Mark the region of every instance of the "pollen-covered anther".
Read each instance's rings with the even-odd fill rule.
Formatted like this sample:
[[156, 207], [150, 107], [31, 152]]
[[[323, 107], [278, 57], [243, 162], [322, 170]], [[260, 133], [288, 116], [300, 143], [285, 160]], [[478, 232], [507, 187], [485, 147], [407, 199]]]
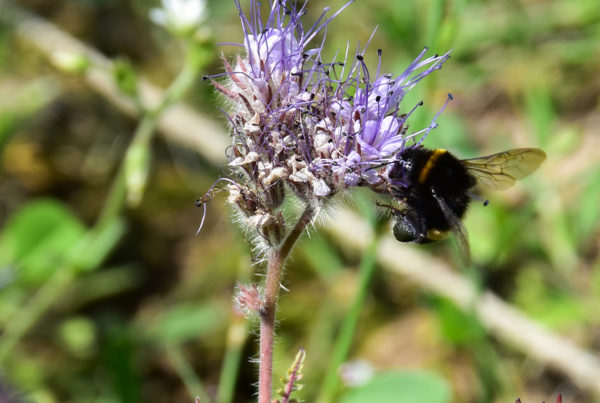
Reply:
[[313, 136], [314, 145], [318, 150], [318, 148], [323, 146], [329, 144], [329, 141], [331, 138], [328, 134], [324, 133], [318, 133]]
[[229, 166], [240, 166], [244, 165], [244, 158], [242, 157], [237, 157], [228, 163]]
[[252, 117], [249, 121], [249, 124], [255, 127], [260, 127], [261, 121], [261, 115], [258, 113], [254, 113]]
[[261, 130], [259, 126], [251, 123], [250, 122], [246, 122], [243, 127], [243, 132], [248, 136], [253, 136], [251, 137], [257, 136], [260, 134]]

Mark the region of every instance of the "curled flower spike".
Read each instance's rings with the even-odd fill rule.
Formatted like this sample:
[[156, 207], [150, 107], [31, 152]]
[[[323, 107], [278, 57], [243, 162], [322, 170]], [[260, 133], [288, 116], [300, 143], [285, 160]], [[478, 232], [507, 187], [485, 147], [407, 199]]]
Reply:
[[[421, 103], [407, 107], [401, 105], [406, 93], [428, 75], [442, 67], [451, 52], [426, 58], [427, 48], [398, 76], [370, 72], [364, 61], [365, 48], [350, 56], [347, 48], [344, 60], [324, 61], [321, 56], [326, 37], [326, 27], [352, 0], [331, 16], [327, 16], [327, 8], [313, 27], [305, 30], [300, 18], [305, 12], [306, 2], [298, 9], [296, 3], [283, 0], [269, 2], [270, 11], [265, 19], [261, 19], [259, 1], [250, 0], [250, 14], [245, 14], [237, 1], [244, 37], [239, 46], [245, 51], [233, 61], [223, 60], [225, 73], [207, 77], [228, 102], [227, 113], [232, 129], [231, 167], [235, 184], [227, 185], [230, 192], [228, 202], [240, 212], [243, 222], [262, 238], [267, 247], [279, 245], [286, 231], [286, 220], [279, 209], [287, 193], [292, 192], [307, 205], [317, 209], [339, 191], [356, 186], [367, 186], [378, 192], [386, 192], [390, 183], [385, 166], [395, 160], [396, 154], [408, 147], [416, 147], [436, 125], [437, 113], [429, 127], [409, 133], [407, 121]], [[318, 44], [314, 38], [320, 33], [324, 38]]]

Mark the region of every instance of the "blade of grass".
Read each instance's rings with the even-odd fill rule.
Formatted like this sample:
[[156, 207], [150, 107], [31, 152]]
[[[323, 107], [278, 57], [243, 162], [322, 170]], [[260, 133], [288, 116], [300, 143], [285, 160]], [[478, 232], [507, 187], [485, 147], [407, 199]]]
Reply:
[[229, 403], [233, 401], [235, 386], [237, 379], [242, 356], [242, 349], [247, 339], [248, 331], [247, 320], [237, 314], [232, 321], [227, 334], [227, 344], [217, 392], [216, 403]]
[[426, 45], [431, 47], [431, 48], [435, 49], [438, 41], [440, 30], [444, 16], [444, 11], [446, 4], [446, 0], [431, 0], [429, 6], [427, 21], [426, 26], [426, 31], [424, 35]]
[[338, 368], [346, 359], [350, 350], [359, 318], [376, 265], [376, 255], [377, 237], [373, 239], [365, 251], [360, 266], [360, 277], [357, 290], [351, 308], [346, 316], [343, 324], [333, 348], [333, 354], [321, 388], [317, 402], [332, 402], [338, 389], [340, 380], [338, 374]]
[[193, 368], [185, 357], [179, 346], [171, 345], [166, 348], [167, 355], [174, 369], [182, 380], [190, 394], [190, 396], [195, 396], [197, 401], [204, 403], [207, 403], [212, 401], [209, 397], [200, 379], [196, 375]]
[[[216, 400], [217, 403], [229, 403], [233, 401], [236, 383], [242, 357], [242, 350], [248, 337], [248, 319], [243, 316], [241, 312], [235, 308], [227, 334], [226, 348], [221, 371]], [[240, 283], [245, 283], [249, 281], [251, 272], [250, 267], [244, 262], [248, 261], [244, 259], [239, 270], [238, 279]]]

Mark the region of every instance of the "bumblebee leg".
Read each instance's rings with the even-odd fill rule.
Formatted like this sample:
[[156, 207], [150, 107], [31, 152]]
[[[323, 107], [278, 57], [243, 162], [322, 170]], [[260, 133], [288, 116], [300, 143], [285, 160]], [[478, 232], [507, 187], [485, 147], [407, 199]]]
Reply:
[[376, 202], [376, 204], [378, 207], [382, 207], [387, 208], [393, 211], [395, 215], [401, 214], [402, 212], [402, 210], [392, 205], [388, 204], [380, 203], [381, 202]]

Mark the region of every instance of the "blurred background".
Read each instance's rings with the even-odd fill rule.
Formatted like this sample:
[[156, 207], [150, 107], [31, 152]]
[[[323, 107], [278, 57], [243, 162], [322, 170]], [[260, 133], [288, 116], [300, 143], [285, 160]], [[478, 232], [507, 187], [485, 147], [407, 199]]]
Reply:
[[[240, 49], [215, 42], [239, 42], [243, 36], [233, 1], [210, 1], [196, 39], [202, 42], [202, 62], [181, 101], [190, 106], [181, 115], [161, 124], [149, 145], [148, 183], [142, 196], [111, 215], [109, 198], [139, 123], [135, 100], [142, 78], [166, 89], [186, 63], [185, 45], [172, 31], [150, 21], [149, 14], [160, 2], [137, 0], [1, 0], [0, 5], [0, 359], [1, 394], [26, 402], [191, 402], [200, 395], [203, 402], [250, 402], [256, 397], [257, 322], [244, 319], [231, 303], [236, 283], [260, 282], [262, 271], [241, 231], [232, 221], [222, 193], [210, 203], [202, 232], [195, 236], [203, 214], [193, 204], [224, 171], [225, 152], [209, 146], [226, 144], [227, 122], [219, 110], [223, 103], [202, 75], [221, 73], [220, 53], [231, 59]], [[426, 45], [432, 54], [454, 49], [450, 61], [411, 91], [402, 105], [409, 109], [422, 98], [426, 105], [412, 118], [411, 129], [426, 127], [451, 91], [455, 97], [424, 144], [468, 158], [523, 146], [541, 146], [549, 156], [538, 172], [508, 191], [484, 195], [492, 201], [487, 208], [474, 202], [465, 223], [470, 236], [473, 265], [464, 270], [451, 241], [429, 246], [401, 245], [402, 250], [418, 253], [421, 273], [416, 278], [365, 258], [373, 249], [363, 253], [323, 225], [299, 242], [287, 269], [279, 310], [275, 362], [276, 386], [301, 346], [306, 350], [300, 400], [355, 402], [514, 402], [518, 396], [525, 403], [550, 402], [559, 391], [566, 402], [600, 402], [587, 362], [577, 355], [552, 365], [488, 324], [476, 305], [462, 308], [450, 295], [427, 286], [428, 267], [440, 265], [477, 292], [490, 291], [540, 325], [580, 347], [594, 363], [600, 349], [600, 8], [598, 0], [453, 0], [386, 1], [374, 0], [353, 3], [328, 26], [325, 59], [358, 43], [364, 45], [378, 26], [364, 60], [375, 70], [378, 48], [383, 50], [382, 71], [399, 75]], [[371, 219], [366, 231], [347, 228], [358, 241], [389, 237], [389, 218], [375, 210], [376, 197], [358, 191], [339, 206]], [[94, 61], [76, 49], [60, 48], [64, 55], [43, 46], [48, 33], [35, 25], [45, 21], [116, 62], [105, 69], [106, 84], [91, 72]], [[345, 2], [310, 0], [305, 25], [311, 26], [326, 5], [337, 11]], [[330, 364], [341, 334], [350, 340], [342, 369]], [[350, 311], [358, 315], [358, 327], [350, 332], [340, 329]], [[340, 372], [343, 381], [325, 388], [323, 380]], [[515, 333], [527, 336], [533, 329], [515, 324]], [[358, 311], [353, 305], [362, 288], [365, 292]], [[117, 84], [117, 98], [108, 95], [111, 82]], [[383, 391], [389, 400], [372, 397]]]

